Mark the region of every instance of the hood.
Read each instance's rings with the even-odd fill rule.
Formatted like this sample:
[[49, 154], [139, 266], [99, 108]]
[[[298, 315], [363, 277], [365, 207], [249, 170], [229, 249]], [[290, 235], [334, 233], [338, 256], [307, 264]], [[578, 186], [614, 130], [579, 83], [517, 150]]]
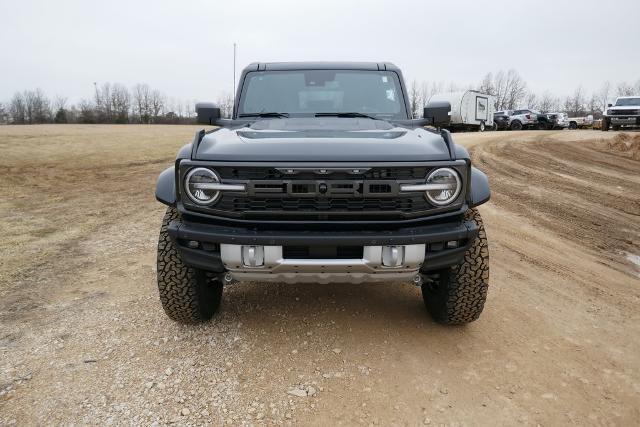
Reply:
[[386, 121], [363, 118], [347, 118], [323, 117], [321, 118], [294, 118], [259, 120], [249, 125], [238, 128], [221, 128], [205, 135], [198, 147], [195, 158], [199, 160], [280, 162], [281, 161], [325, 161], [330, 162], [353, 161], [438, 161], [450, 159], [448, 148], [440, 134], [422, 128], [410, 129], [396, 126]]
[[609, 107], [606, 109], [611, 110], [617, 110], [621, 111], [630, 110], [636, 110], [640, 109], [640, 105], [629, 105], [627, 106], [615, 106]]

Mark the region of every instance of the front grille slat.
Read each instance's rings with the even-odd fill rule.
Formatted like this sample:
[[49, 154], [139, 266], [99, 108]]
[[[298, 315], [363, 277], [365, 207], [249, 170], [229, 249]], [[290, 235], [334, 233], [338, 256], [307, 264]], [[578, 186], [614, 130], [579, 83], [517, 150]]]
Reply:
[[249, 211], [284, 211], [293, 212], [297, 211], [324, 212], [349, 211], [380, 212], [392, 211], [409, 212], [431, 209], [431, 205], [421, 196], [405, 196], [395, 199], [370, 198], [362, 199], [330, 198], [254, 198], [224, 195], [215, 208], [219, 210], [241, 213]]
[[[305, 180], [315, 180], [320, 179], [318, 175], [311, 171], [302, 171], [292, 175], [285, 174], [274, 168], [265, 167], [265, 168], [256, 167], [256, 168], [219, 167], [215, 169], [223, 179], [244, 180], [267, 180], [282, 179]], [[323, 178], [330, 180], [378, 179], [401, 180], [420, 179], [425, 178], [430, 168], [426, 167], [403, 167], [401, 168], [371, 168], [360, 174], [348, 173], [344, 171], [338, 171], [330, 173]]]

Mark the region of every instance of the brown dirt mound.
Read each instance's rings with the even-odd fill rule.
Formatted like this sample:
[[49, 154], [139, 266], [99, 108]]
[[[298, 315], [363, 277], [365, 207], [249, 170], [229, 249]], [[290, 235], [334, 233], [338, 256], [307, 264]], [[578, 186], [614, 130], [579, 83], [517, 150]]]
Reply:
[[621, 133], [612, 140], [607, 142], [607, 147], [610, 151], [614, 151], [624, 153], [629, 153], [631, 158], [635, 160], [640, 160], [640, 135], [634, 135], [632, 138], [629, 134]]

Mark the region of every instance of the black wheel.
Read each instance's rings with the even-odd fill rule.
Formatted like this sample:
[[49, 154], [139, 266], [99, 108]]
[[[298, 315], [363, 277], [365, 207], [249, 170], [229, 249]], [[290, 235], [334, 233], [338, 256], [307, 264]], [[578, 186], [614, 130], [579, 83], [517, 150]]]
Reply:
[[157, 280], [160, 298], [164, 311], [172, 320], [182, 323], [196, 323], [205, 321], [210, 319], [218, 309], [221, 300], [223, 285], [221, 281], [214, 279], [210, 273], [189, 267], [183, 263], [173, 241], [168, 234], [167, 227], [171, 221], [180, 217], [179, 213], [174, 207], [169, 207], [164, 216], [160, 232], [157, 254]]
[[545, 122], [538, 122], [538, 124], [537, 128], [540, 130], [548, 130], [548, 124]]
[[601, 130], [604, 131], [608, 131], [610, 126], [610, 121], [605, 118], [603, 118], [602, 121]]
[[618, 125], [613, 125], [612, 128], [615, 131], [619, 131], [621, 127]]
[[478, 235], [465, 254], [462, 262], [455, 266], [438, 274], [433, 280], [424, 282], [422, 286], [422, 295], [427, 309], [436, 322], [443, 324], [456, 325], [469, 323], [477, 319], [483, 310], [487, 295], [489, 280], [489, 255], [487, 238], [479, 211], [472, 209], [465, 214], [465, 219], [473, 221], [478, 225], [479, 231]]
[[522, 123], [518, 120], [514, 120], [510, 125], [510, 129], [513, 130], [522, 130], [523, 128], [523, 127]]
[[498, 125], [494, 120], [494, 122], [491, 129], [493, 131], [498, 131], [499, 129]]
[[484, 132], [486, 130], [485, 123], [484, 121], [481, 121], [479, 128], [478, 127], [479, 132]]
[[569, 129], [574, 130], [578, 128], [577, 123], [575, 122], [570, 122], [569, 127]]

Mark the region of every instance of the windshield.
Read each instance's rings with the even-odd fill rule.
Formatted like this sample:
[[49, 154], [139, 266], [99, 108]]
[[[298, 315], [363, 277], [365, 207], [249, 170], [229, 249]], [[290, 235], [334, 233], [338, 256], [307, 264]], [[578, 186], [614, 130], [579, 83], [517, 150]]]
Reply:
[[616, 100], [616, 102], [615, 106], [639, 106], [640, 104], [640, 97], [636, 97], [638, 98], [620, 98]]
[[266, 113], [285, 113], [292, 117], [297, 116], [312, 116], [317, 113], [359, 113], [385, 119], [408, 119], [398, 75], [394, 72], [386, 71], [342, 70], [293, 70], [291, 71], [264, 71], [247, 73], [241, 92], [238, 108], [238, 115]]

